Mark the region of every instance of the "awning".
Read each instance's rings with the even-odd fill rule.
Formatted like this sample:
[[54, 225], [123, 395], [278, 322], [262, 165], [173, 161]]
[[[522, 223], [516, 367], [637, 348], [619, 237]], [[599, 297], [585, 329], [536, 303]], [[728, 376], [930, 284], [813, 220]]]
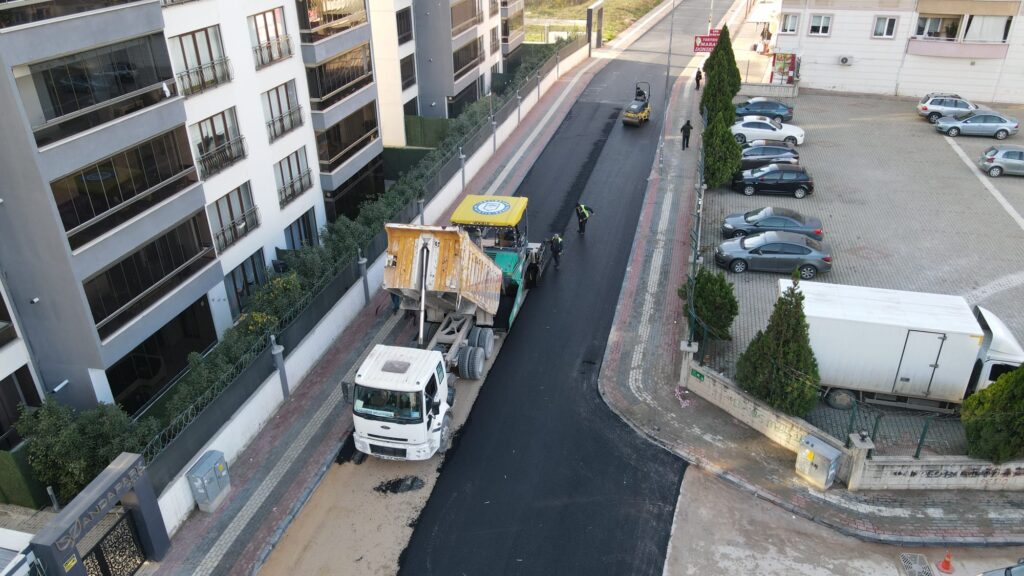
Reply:
[[780, 7], [779, 2], [770, 0], [762, 0], [753, 5], [746, 19], [747, 22], [754, 23], [777, 23], [780, 12]]

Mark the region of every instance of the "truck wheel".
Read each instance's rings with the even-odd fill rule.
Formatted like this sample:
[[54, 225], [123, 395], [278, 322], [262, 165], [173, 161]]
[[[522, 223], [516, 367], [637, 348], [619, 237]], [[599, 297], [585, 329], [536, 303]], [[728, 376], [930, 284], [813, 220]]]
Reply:
[[494, 347], [494, 331], [490, 328], [481, 328], [478, 336], [476, 345], [484, 350], [485, 359], [490, 359], [493, 353]]
[[477, 342], [481, 329], [480, 327], [475, 326], [470, 330], [466, 339], [467, 344], [471, 347], [478, 346]]
[[470, 351], [474, 348], [468, 345], [461, 348], [457, 354], [456, 361], [459, 377], [466, 379], [471, 379], [469, 375]]
[[828, 406], [835, 409], [842, 410], [851, 410], [856, 402], [856, 397], [854, 393], [848, 390], [842, 389], [832, 389], [827, 393], [825, 400]]
[[476, 347], [469, 348], [467, 368], [468, 372], [467, 377], [472, 380], [479, 380], [483, 378], [485, 363], [485, 356], [483, 348]]
[[451, 423], [451, 415], [446, 415], [443, 420], [440, 433], [438, 452], [442, 454], [446, 453], [451, 447], [453, 433]]

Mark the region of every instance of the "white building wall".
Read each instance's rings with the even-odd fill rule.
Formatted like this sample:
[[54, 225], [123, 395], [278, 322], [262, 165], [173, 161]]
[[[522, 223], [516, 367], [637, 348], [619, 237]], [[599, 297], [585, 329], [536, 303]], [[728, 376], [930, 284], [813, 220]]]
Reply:
[[391, 147], [404, 147], [406, 143], [404, 124], [404, 103], [417, 96], [418, 92], [416, 85], [404, 90], [402, 88], [400, 60], [415, 53], [415, 38], [399, 46], [396, 16], [397, 12], [412, 5], [412, 0], [376, 0], [369, 3], [369, 17], [371, 25], [371, 49], [373, 57], [374, 77], [378, 87], [378, 101], [379, 123], [383, 145]]

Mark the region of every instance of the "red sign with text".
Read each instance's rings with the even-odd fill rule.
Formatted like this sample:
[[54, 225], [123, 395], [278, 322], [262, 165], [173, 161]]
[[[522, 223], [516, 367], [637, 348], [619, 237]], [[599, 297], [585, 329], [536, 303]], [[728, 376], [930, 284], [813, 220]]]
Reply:
[[719, 36], [721, 33], [721, 29], [717, 29], [711, 28], [708, 34], [708, 35], [713, 36]]
[[713, 51], [718, 42], [719, 36], [715, 35], [697, 35], [694, 39], [694, 53], [709, 53]]

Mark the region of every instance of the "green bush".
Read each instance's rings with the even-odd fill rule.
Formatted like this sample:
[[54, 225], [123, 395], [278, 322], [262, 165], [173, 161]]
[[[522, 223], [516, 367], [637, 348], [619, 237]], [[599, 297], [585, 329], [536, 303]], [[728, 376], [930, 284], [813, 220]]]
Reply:
[[[730, 328], [739, 310], [738, 301], [734, 293], [733, 284], [729, 282], [721, 271], [713, 271], [706, 267], [702, 267], [698, 270], [694, 283], [695, 296], [693, 302], [693, 311], [708, 330], [708, 335], [712, 338], [723, 340], [731, 340]], [[678, 291], [679, 297], [689, 304], [690, 297], [688, 284], [684, 284]]]
[[968, 453], [972, 456], [999, 463], [1024, 457], [1024, 369], [1018, 368], [1002, 375], [989, 387], [966, 398], [962, 407], [961, 417], [968, 441]]
[[817, 363], [810, 345], [808, 327], [803, 309], [803, 295], [795, 289], [798, 281], [794, 280], [793, 285], [786, 290], [776, 303], [767, 327], [764, 331], [759, 331], [748, 347], [738, 359], [735, 378], [743, 389], [777, 409], [789, 414], [803, 417], [817, 404], [819, 377]]

